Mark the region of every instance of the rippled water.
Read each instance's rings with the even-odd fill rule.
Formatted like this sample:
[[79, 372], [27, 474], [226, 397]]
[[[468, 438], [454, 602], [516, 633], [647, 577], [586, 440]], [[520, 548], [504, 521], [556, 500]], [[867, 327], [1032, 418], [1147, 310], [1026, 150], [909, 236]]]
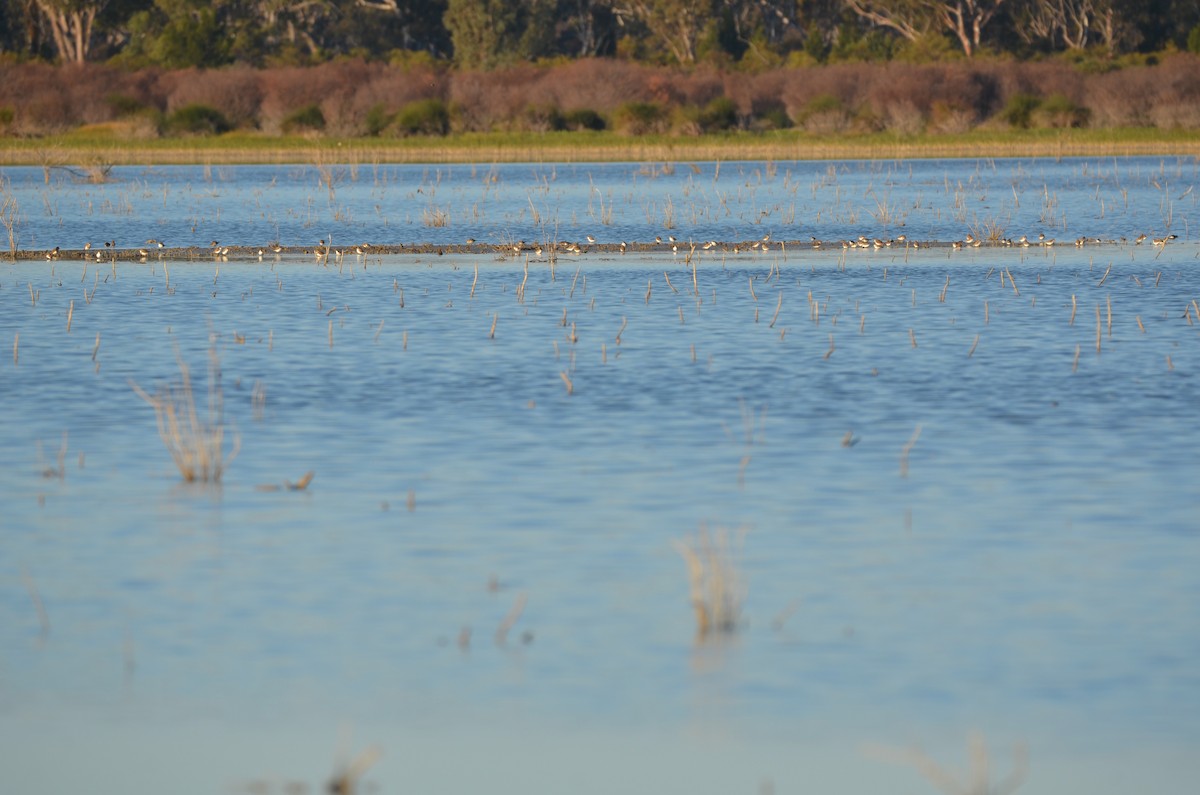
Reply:
[[469, 237], [484, 243], [555, 240], [646, 241], [671, 232], [682, 240], [753, 240], [767, 234], [798, 240], [907, 235], [912, 240], [954, 240], [970, 231], [981, 237], [1043, 234], [1062, 243], [1081, 237], [1109, 239], [1173, 233], [1192, 239], [1200, 164], [1193, 158], [1059, 159], [1055, 160], [935, 160], [859, 162], [747, 162], [659, 164], [514, 164], [435, 166], [360, 164], [329, 166], [116, 167], [103, 184], [91, 184], [79, 169], [8, 168], [3, 171], [25, 224], [18, 246], [30, 249], [81, 248], [85, 242], [115, 241], [120, 247], [138, 247], [151, 237], [175, 246], [209, 246], [214, 239], [226, 244], [263, 245], [271, 240], [298, 246], [332, 238], [336, 246], [360, 243], [460, 243]]
[[[340, 752], [384, 751], [366, 777], [381, 792], [936, 791], [903, 756], [916, 745], [965, 777], [969, 732], [986, 736], [995, 782], [1008, 771], [1014, 743], [1029, 746], [1027, 792], [1188, 792], [1198, 769], [1200, 614], [1199, 466], [1200, 326], [1192, 162], [1126, 160], [1094, 162], [844, 164], [831, 176], [859, 204], [889, 185], [891, 203], [936, 205], [907, 215], [910, 237], [952, 238], [956, 178], [1008, 207], [1033, 234], [1042, 179], [1069, 219], [1059, 236], [1178, 232], [1171, 245], [942, 250], [699, 252], [694, 272], [683, 256], [584, 256], [527, 262], [483, 256], [345, 258], [340, 269], [287, 258], [272, 262], [24, 263], [0, 265], [0, 525], [0, 789], [46, 792], [320, 791]], [[544, 202], [582, 233], [590, 193], [637, 196], [601, 234], [645, 240], [664, 232], [635, 209], [641, 199], [685, 205], [690, 184], [715, 197], [711, 164], [648, 178], [635, 166], [509, 166], [420, 170], [362, 166], [335, 194], [377, 193], [391, 220], [347, 221], [337, 237], [447, 239], [537, 239], [519, 180], [552, 173]], [[270, 217], [314, 180], [304, 169], [211, 169], [146, 171], [111, 185], [44, 189], [6, 172], [19, 191], [57, 190], [58, 212], [27, 222], [23, 239], [104, 238], [99, 221], [129, 237], [186, 237], [178, 226], [189, 178], [222, 196], [195, 200], [195, 241], [309, 237], [329, 221], [271, 230], [244, 202], [273, 195]], [[177, 356], [188, 363], [202, 395], [209, 343], [219, 352], [226, 419], [242, 445], [220, 488], [184, 485], [157, 435], [153, 409], [133, 392], [178, 380]], [[739, 564], [747, 589], [738, 633], [697, 640], [683, 561], [671, 544], [705, 527], [745, 530]], [[722, 164], [718, 184], [747, 194], [727, 218], [676, 229], [689, 237], [754, 237], [753, 208], [787, 206], [810, 218], [810, 184], [830, 172], [825, 164]], [[168, 184], [127, 216], [87, 220], [78, 203], [155, 178]], [[415, 174], [455, 207], [449, 228], [397, 221], [425, 200]], [[861, 214], [856, 225], [831, 219], [816, 235], [885, 234]], [[487, 192], [479, 222], [459, 222], [464, 197]], [[525, 607], [502, 645], [494, 634], [519, 600]], [[261, 490], [314, 471], [306, 491]], [[1131, 203], [1087, 215], [1122, 189]]]

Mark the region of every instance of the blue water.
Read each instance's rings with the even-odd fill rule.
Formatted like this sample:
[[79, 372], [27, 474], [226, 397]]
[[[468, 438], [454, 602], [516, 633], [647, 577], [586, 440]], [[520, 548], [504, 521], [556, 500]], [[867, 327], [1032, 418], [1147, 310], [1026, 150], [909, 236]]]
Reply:
[[1, 170], [25, 224], [17, 246], [29, 249], [82, 248], [85, 242], [115, 241], [119, 247], [139, 247], [151, 238], [176, 246], [209, 246], [214, 239], [224, 244], [309, 246], [326, 239], [347, 247], [361, 242], [458, 244], [469, 238], [488, 244], [594, 239], [600, 242], [641, 241], [673, 235], [684, 241], [781, 239], [802, 240], [905, 235], [912, 240], [954, 240], [969, 232], [985, 239], [992, 230], [1013, 239], [1041, 234], [1065, 244], [1081, 237], [1113, 240], [1140, 235], [1193, 237], [1200, 166], [1194, 158], [1143, 157], [1110, 159], [745, 162], [658, 164], [597, 164], [390, 165], [365, 163], [325, 166], [114, 167], [103, 184], [91, 184], [80, 169], [8, 168]]
[[[698, 252], [695, 272], [682, 256], [592, 255], [526, 262], [489, 256], [373, 257], [321, 268], [309, 258], [260, 262], [22, 263], [0, 265], [0, 790], [199, 792], [320, 790], [336, 764], [376, 744], [384, 753], [365, 778], [380, 791], [527, 792], [935, 791], [911, 759], [915, 745], [965, 779], [971, 730], [987, 737], [994, 784], [1008, 771], [1014, 743], [1029, 747], [1027, 792], [1188, 792], [1199, 768], [1191, 753], [1200, 734], [1200, 549], [1195, 451], [1200, 443], [1200, 326], [1192, 162], [1124, 160], [1096, 162], [846, 164], [835, 169], [842, 190], [861, 197], [890, 179], [894, 201], [945, 172], [1026, 191], [1045, 176], [1078, 235], [1132, 236], [1162, 214], [1151, 183], [1169, 184], [1174, 243], [1030, 249]], [[133, 391], [179, 381], [179, 358], [190, 367], [203, 411], [209, 347], [219, 353], [226, 423], [241, 445], [220, 486], [184, 484], [156, 433], [154, 410]], [[683, 560], [671, 544], [705, 529], [744, 533], [736, 563], [747, 587], [737, 633], [697, 639]], [[629, 166], [496, 166], [508, 191], [523, 172], [551, 173], [560, 214], [585, 205], [592, 181], [686, 201], [691, 169], [650, 179]], [[223, 198], [197, 201], [197, 237], [240, 243], [278, 236], [257, 219], [235, 233], [240, 198], [304, 176], [303, 169], [211, 169]], [[764, 205], [803, 199], [825, 165], [779, 164], [754, 195]], [[105, 236], [68, 211], [27, 221], [21, 239]], [[186, 239], [186, 232], [141, 207], [115, 222], [126, 236]], [[495, 202], [475, 236], [538, 237]], [[1088, 221], [1086, 207], [1118, 179], [1142, 200]], [[488, 168], [453, 167], [438, 191], [479, 192]], [[736, 219], [680, 231], [697, 238], [739, 235], [752, 222]], [[636, 218], [596, 233], [645, 240], [662, 231]], [[725, 163], [718, 184], [737, 185], [769, 165]], [[112, 185], [53, 188], [60, 208]], [[159, 169], [174, 197], [202, 171]], [[431, 240], [464, 231], [416, 225], [399, 236]], [[357, 185], [399, 196], [399, 175], [374, 188], [361, 165]], [[314, 471], [307, 491], [261, 490]], [[520, 600], [525, 607], [501, 645], [495, 632]], [[910, 215], [908, 236], [949, 238], [933, 220], [916, 233]], [[345, 233], [380, 240], [382, 227], [363, 224]]]

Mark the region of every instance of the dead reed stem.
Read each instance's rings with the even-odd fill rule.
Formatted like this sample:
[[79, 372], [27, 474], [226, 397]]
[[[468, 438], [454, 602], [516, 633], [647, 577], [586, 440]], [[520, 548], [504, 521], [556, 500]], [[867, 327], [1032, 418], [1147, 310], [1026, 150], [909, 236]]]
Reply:
[[136, 393], [154, 408], [160, 436], [185, 481], [219, 482], [225, 470], [240, 450], [240, 436], [234, 433], [231, 451], [225, 452], [225, 424], [223, 414], [223, 391], [221, 385], [219, 357], [214, 345], [209, 351], [207, 416], [202, 419], [196, 406], [188, 366], [177, 353], [177, 360], [181, 377], [179, 387], [162, 386], [156, 395], [149, 395], [135, 383], [130, 382]]
[[527, 598], [525, 593], [522, 592], [517, 595], [513, 605], [505, 616], [496, 630], [495, 641], [498, 646], [503, 646], [506, 642], [508, 634], [519, 619], [522, 614], [526, 604]]
[[969, 765], [965, 781], [941, 766], [920, 750], [897, 750], [885, 748], [871, 748], [872, 754], [885, 760], [908, 765], [912, 767], [946, 795], [1010, 795], [1023, 785], [1028, 775], [1028, 750], [1024, 744], [1019, 743], [1014, 747], [1012, 768], [1007, 776], [994, 784], [991, 779], [991, 764], [984, 737], [978, 732], [972, 732], [968, 739]]
[[74, 304], [73, 298], [70, 302], [69, 307], [66, 328], [66, 332], [70, 334], [73, 316]]
[[739, 568], [740, 552], [746, 529], [742, 528], [732, 534], [721, 527], [711, 534], [703, 524], [695, 537], [679, 540], [672, 540], [672, 544], [686, 564], [689, 583], [689, 594], [696, 622], [698, 640], [703, 640], [713, 633], [733, 633], [738, 627], [745, 590]]
[[1073, 373], [1077, 372], [1078, 365], [1080, 358], [1081, 351], [1081, 347], [1078, 343], [1075, 349], [1072, 368]]
[[900, 462], [900, 476], [907, 479], [909, 468], [909, 457], [911, 452], [918, 440], [921, 433], [921, 425], [917, 424], [912, 435], [903, 447], [901, 451]]
[[1095, 344], [1097, 355], [1101, 352], [1102, 329], [1101, 316], [1099, 304], [1097, 304], [1095, 308], [1096, 322], [1096, 340]]
[[1075, 320], [1077, 308], [1077, 297], [1073, 294], [1071, 299], [1072, 303], [1071, 315], [1070, 316], [1069, 325], [1073, 325]]
[[769, 328], [774, 328], [781, 310], [783, 297], [783, 293], [781, 291], [778, 296], [777, 305], [772, 319], [769, 325]]
[[50, 625], [47, 612], [35, 582], [26, 568], [22, 566], [21, 573], [21, 579], [27, 591], [34, 606], [40, 629], [39, 638], [43, 643], [50, 633]]
[[972, 357], [980, 340], [980, 336], [981, 335], [977, 334], [969, 350], [968, 354], [968, 358]]

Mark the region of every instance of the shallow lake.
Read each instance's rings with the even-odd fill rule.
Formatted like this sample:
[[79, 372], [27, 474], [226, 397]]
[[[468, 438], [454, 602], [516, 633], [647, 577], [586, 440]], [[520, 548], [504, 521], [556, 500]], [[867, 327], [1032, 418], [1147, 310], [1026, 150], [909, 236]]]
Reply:
[[[1189, 793], [1200, 770], [1200, 489], [1200, 287], [1193, 160], [1111, 160], [781, 164], [428, 167], [347, 166], [331, 197], [312, 168], [121, 169], [103, 186], [16, 168], [4, 172], [21, 205], [21, 247], [81, 246], [85, 240], [312, 244], [314, 237], [389, 243], [578, 239], [589, 233], [602, 240], [893, 237], [958, 240], [985, 211], [1005, 220], [1005, 236], [1058, 237], [1056, 247], [722, 250], [634, 255], [346, 257], [325, 267], [307, 258], [125, 262], [41, 261], [0, 263], [0, 790], [19, 792], [322, 792], [338, 764], [361, 760], [365, 792], [938, 792], [931, 760], [968, 787], [972, 757], [1001, 792], [1011, 770], [1026, 773], [1020, 793]], [[190, 368], [199, 412], [207, 414], [210, 351], [218, 356], [229, 462], [220, 486], [184, 483], [160, 438], [151, 396]], [[736, 630], [698, 636], [681, 543], [702, 535], [727, 539], [742, 598]], [[884, 222], [871, 214], [881, 197], [906, 213]], [[450, 209], [445, 227], [422, 222], [429, 205]], [[1139, 233], [1179, 236], [1164, 247], [1133, 243]], [[1078, 236], [1115, 242], [1073, 247]]]

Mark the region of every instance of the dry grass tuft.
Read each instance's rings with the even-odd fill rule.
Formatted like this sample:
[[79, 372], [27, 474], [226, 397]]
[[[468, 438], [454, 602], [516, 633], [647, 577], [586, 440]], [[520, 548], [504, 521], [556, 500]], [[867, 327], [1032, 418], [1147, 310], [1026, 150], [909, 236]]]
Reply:
[[155, 395], [148, 394], [135, 383], [130, 383], [136, 393], [155, 409], [160, 437], [186, 482], [219, 482], [224, 471], [235, 458], [240, 448], [240, 436], [233, 434], [231, 450], [225, 451], [226, 426], [223, 415], [223, 395], [219, 357], [214, 344], [209, 350], [208, 379], [208, 401], [206, 417], [202, 418], [197, 408], [192, 387], [189, 368], [180, 356], [176, 356], [182, 379], [177, 386], [163, 385]]
[[697, 637], [703, 639], [713, 633], [733, 633], [737, 628], [745, 595], [745, 588], [739, 568], [740, 551], [747, 528], [740, 528], [732, 533], [719, 527], [712, 533], [703, 525], [695, 537], [671, 542], [687, 564], [691, 600], [697, 623]]
[[1014, 747], [1012, 768], [1006, 777], [996, 782], [990, 779], [991, 762], [985, 739], [980, 732], [971, 732], [968, 738], [969, 766], [965, 780], [943, 767], [919, 749], [897, 749], [882, 747], [868, 749], [869, 754], [884, 760], [911, 766], [938, 789], [947, 795], [1010, 795], [1024, 784], [1028, 776], [1028, 748], [1020, 742]]

